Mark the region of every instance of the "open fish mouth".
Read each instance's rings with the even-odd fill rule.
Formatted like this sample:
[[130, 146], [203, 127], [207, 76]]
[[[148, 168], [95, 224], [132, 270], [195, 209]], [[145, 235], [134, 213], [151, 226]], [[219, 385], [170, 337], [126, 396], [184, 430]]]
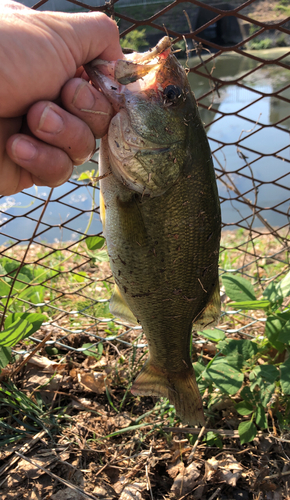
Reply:
[[105, 61], [97, 58], [85, 66], [86, 71], [91, 78], [94, 85], [99, 87], [102, 92], [109, 98], [111, 97], [113, 106], [119, 103], [118, 95], [122, 95], [126, 89], [131, 92], [141, 92], [156, 87], [156, 71], [166, 60], [171, 51], [171, 42], [168, 36], [161, 39], [159, 43], [152, 49], [142, 54], [134, 52], [132, 54], [124, 55], [124, 59], [115, 61]]
[[[174, 161], [174, 151], [181, 141], [173, 137], [173, 132], [169, 131], [165, 138], [157, 133], [152, 133], [156, 124], [151, 118], [149, 128], [141, 120], [139, 116], [151, 111], [151, 117], [155, 115], [157, 108], [162, 108], [162, 114], [167, 105], [163, 93], [165, 87], [171, 92], [177, 92], [177, 99], [183, 96], [181, 90], [176, 91], [177, 86], [169, 85], [170, 81], [172, 63], [171, 56], [171, 42], [169, 37], [164, 37], [153, 49], [141, 55], [135, 52], [124, 56], [124, 60], [108, 61], [95, 59], [84, 67], [94, 86], [100, 90], [112, 104], [115, 114], [111, 120], [108, 132], [108, 150], [112, 172], [120, 181], [130, 189], [143, 195], [155, 196], [163, 193], [179, 176], [174, 165], [172, 169], [166, 166]], [[160, 162], [165, 162], [162, 171], [155, 165], [160, 165]], [[173, 76], [178, 75], [178, 70]]]

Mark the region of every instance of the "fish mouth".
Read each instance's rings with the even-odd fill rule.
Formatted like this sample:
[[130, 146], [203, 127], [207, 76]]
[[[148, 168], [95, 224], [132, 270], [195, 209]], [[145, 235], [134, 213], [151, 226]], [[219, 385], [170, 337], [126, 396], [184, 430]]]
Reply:
[[156, 79], [156, 70], [161, 68], [166, 61], [168, 56], [171, 52], [171, 43], [170, 38], [166, 36], [152, 49], [142, 54], [135, 52], [131, 54], [124, 55], [124, 59], [120, 59], [116, 61], [105, 61], [97, 58], [84, 66], [87, 73], [91, 80], [92, 84], [106, 96], [111, 103], [115, 111], [118, 111], [124, 102], [124, 94], [128, 91], [131, 93], [139, 93], [153, 89], [162, 91], [162, 88]]
[[[179, 173], [178, 165], [176, 165], [175, 152], [181, 141], [172, 137], [174, 132], [170, 131], [164, 142], [157, 134], [149, 132], [150, 128], [145, 125], [139, 117], [143, 116], [144, 104], [147, 109], [147, 100], [149, 105], [164, 108], [163, 88], [168, 84], [168, 68], [172, 67], [171, 50], [171, 42], [169, 37], [164, 37], [153, 49], [143, 54], [133, 53], [124, 56], [124, 59], [115, 61], [105, 61], [96, 59], [84, 66], [93, 85], [105, 95], [112, 105], [114, 110], [114, 115], [110, 123], [107, 138], [109, 159], [112, 172], [120, 182], [131, 190], [143, 195], [158, 196], [164, 193], [172, 183], [177, 180]], [[178, 70], [174, 75], [178, 74]]]

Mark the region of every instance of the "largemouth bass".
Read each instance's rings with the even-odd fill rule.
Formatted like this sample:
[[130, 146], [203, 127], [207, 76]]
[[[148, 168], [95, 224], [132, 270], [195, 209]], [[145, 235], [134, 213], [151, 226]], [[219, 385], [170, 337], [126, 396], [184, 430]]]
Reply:
[[101, 140], [100, 161], [101, 217], [112, 270], [116, 285], [110, 304], [111, 313], [118, 317], [141, 324], [148, 342], [149, 358], [134, 383], [131, 390], [134, 395], [166, 396], [183, 422], [192, 425], [204, 424], [203, 406], [196, 382], [190, 354], [191, 329], [199, 330], [216, 325], [220, 311], [218, 272], [218, 259], [221, 224], [220, 209], [215, 177], [209, 145], [185, 71], [172, 52], [170, 38], [164, 37], [154, 49], [144, 54], [132, 53], [124, 60], [109, 62], [95, 60], [85, 67], [93, 84], [104, 93], [114, 107], [115, 114], [111, 121], [107, 136]]

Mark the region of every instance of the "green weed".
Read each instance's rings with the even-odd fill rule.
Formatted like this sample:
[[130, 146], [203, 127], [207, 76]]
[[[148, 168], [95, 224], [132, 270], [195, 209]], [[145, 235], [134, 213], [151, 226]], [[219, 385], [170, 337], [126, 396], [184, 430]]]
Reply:
[[[210, 395], [214, 395], [217, 388], [223, 394], [233, 398], [235, 410], [244, 419], [238, 427], [240, 438], [242, 444], [252, 441], [257, 434], [257, 428], [263, 429], [268, 428], [267, 413], [276, 411], [284, 425], [290, 426], [288, 400], [290, 393], [290, 311], [288, 307], [283, 308], [284, 301], [290, 294], [290, 271], [281, 281], [277, 282], [272, 281], [264, 291], [262, 297], [257, 298], [255, 290], [250, 281], [233, 274], [224, 274], [222, 279], [227, 295], [233, 302], [228, 303], [232, 309], [243, 311], [263, 311], [266, 315], [264, 338], [250, 340], [225, 338], [220, 340], [218, 335], [212, 335], [211, 340], [217, 342], [217, 353], [211, 361], [206, 365], [200, 360], [194, 364], [198, 383], [201, 391], [208, 390]], [[207, 332], [200, 332], [207, 338]], [[281, 416], [284, 408], [284, 421]]]

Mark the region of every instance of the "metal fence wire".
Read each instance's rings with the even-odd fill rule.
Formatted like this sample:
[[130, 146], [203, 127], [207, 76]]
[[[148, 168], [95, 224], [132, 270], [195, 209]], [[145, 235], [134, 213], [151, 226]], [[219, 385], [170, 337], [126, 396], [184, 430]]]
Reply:
[[[73, 0], [54, 3], [47, 0], [42, 0], [32, 7], [36, 9], [59, 8], [70, 11], [102, 11], [115, 18], [119, 22], [121, 37], [142, 29], [148, 44], [152, 46], [166, 33], [180, 41], [179, 49], [186, 39], [187, 48], [183, 55], [190, 70], [189, 76], [208, 135], [214, 159], [223, 217], [223, 232], [221, 248], [220, 273], [237, 272], [250, 279], [262, 290], [271, 281], [283, 276], [289, 269], [288, 255], [290, 166], [289, 130], [290, 124], [290, 51], [285, 47], [290, 46], [290, 20], [282, 9], [276, 10], [274, 18], [267, 17], [266, 1], [249, 0], [242, 4], [236, 0], [226, 3], [191, 1], [156, 2], [111, 0], [107, 2], [93, 0], [89, 3]], [[101, 233], [98, 202], [98, 185], [94, 186], [89, 177], [79, 181], [80, 170], [63, 186], [50, 191], [46, 188], [33, 188], [12, 197], [0, 197], [0, 276], [2, 280], [14, 276], [15, 282], [6, 313], [44, 311], [49, 319], [36, 333], [14, 349], [19, 353], [29, 353], [45, 339], [47, 348], [78, 352], [83, 351], [88, 338], [94, 343], [114, 341], [116, 348], [120, 343], [131, 345], [127, 335], [131, 330], [109, 314], [108, 301], [113, 280], [104, 251], [90, 251], [85, 242], [88, 236]], [[228, 334], [255, 336], [264, 332], [264, 315], [229, 311], [224, 307], [219, 327]], [[97, 156], [82, 170], [98, 170]], [[145, 340], [140, 340], [141, 327], [136, 327], [137, 346], [144, 346]], [[0, 303], [3, 312], [6, 299], [3, 293]], [[270, 48], [275, 40], [276, 49], [258, 50]]]

